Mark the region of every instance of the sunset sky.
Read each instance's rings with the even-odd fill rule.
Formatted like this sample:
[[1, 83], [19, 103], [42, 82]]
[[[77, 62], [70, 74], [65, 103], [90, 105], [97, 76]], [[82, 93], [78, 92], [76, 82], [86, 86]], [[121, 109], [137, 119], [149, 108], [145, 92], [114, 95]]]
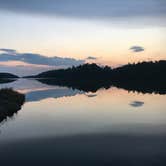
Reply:
[[166, 49], [165, 45], [166, 41], [166, 0], [90, 0], [30, 0], [26, 1], [18, 0], [0, 0], [0, 70], [8, 72], [12, 71], [20, 75], [33, 74], [52, 68], [67, 67], [73, 65], [77, 65], [86, 62], [93, 62], [104, 65], [110, 65], [114, 67], [131, 62], [166, 59]]

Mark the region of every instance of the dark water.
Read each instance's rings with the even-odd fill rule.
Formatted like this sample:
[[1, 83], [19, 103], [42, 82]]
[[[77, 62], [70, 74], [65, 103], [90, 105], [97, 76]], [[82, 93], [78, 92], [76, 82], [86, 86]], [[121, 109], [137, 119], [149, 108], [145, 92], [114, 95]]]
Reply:
[[111, 165], [120, 166], [118, 165], [137, 166], [166, 166], [166, 160], [166, 95], [154, 94], [144, 94], [131, 92], [113, 87], [107, 90], [101, 89], [94, 93], [88, 93], [83, 91], [70, 89], [65, 87], [49, 86], [33, 80], [20, 79], [14, 82], [5, 84], [0, 84], [0, 88], [12, 87], [16, 90], [26, 95], [26, 102], [18, 112], [11, 118], [9, 118], [0, 124], [0, 164], [5, 166], [8, 165], [69, 165]]

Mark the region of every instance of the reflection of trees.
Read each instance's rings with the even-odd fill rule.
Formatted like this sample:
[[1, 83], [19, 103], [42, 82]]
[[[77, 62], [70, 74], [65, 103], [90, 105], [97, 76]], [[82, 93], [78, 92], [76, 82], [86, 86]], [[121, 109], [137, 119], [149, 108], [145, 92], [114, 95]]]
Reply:
[[16, 79], [4, 79], [0, 78], [0, 84], [9, 83], [16, 81]]
[[0, 73], [0, 84], [3, 83], [9, 83], [14, 81], [17, 80], [18, 76], [14, 75], [15, 74], [5, 73]]
[[145, 93], [153, 93], [166, 94], [166, 79], [165, 75], [166, 71], [166, 61], [160, 61], [156, 62], [145, 62], [134, 64], [130, 64], [120, 67], [113, 69], [107, 66], [105, 67], [101, 67], [95, 64], [86, 64], [76, 67], [66, 69], [54, 70], [42, 73], [36, 76], [40, 82], [51, 85], [55, 85], [71, 87], [71, 88], [86, 91], [90, 91], [94, 92], [101, 88], [108, 88], [112, 86], [112, 85], [121, 88], [131, 91], [135, 91]]

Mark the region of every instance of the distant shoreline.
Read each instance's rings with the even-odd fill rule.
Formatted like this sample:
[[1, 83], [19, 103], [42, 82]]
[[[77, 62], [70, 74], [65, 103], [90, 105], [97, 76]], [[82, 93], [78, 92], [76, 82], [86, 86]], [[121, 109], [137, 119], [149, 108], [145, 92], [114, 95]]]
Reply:
[[[102, 87], [107, 89], [112, 86], [125, 89], [131, 91], [135, 91], [145, 93], [149, 93], [166, 94], [166, 60], [159, 60], [161, 61], [149, 62], [143, 62], [135, 64], [129, 64], [113, 69], [108, 66], [101, 67], [94, 63], [90, 64], [85, 64], [75, 67], [74, 66], [70, 68], [64, 69], [60, 69], [47, 71], [34, 76], [27, 76], [21, 78], [33, 79], [37, 80], [44, 84], [53, 85], [64, 86], [75, 89], [82, 90], [88, 92], [88, 91], [95, 92]], [[10, 74], [4, 74], [0, 73], [0, 82], [5, 79], [9, 76], [13, 79], [15, 76], [15, 80], [20, 77]], [[1, 77], [5, 75], [7, 77]]]

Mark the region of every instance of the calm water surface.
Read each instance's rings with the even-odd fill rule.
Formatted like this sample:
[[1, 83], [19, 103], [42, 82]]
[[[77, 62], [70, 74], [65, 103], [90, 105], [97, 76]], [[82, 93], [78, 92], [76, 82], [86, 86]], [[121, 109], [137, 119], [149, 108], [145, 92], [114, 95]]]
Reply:
[[[10, 87], [26, 95], [26, 101], [22, 108], [15, 116], [4, 121], [0, 125], [0, 153], [5, 161], [7, 157], [13, 157], [13, 161], [17, 162], [21, 161], [20, 157], [17, 161], [17, 155], [26, 154], [21, 158], [25, 160], [28, 154], [33, 153], [40, 155], [40, 162], [42, 154], [51, 163], [55, 162], [65, 164], [64, 161], [69, 162], [81, 162], [79, 165], [90, 163], [95, 165], [103, 163], [104, 164], [112, 163], [116, 165], [122, 165], [125, 160], [127, 164], [136, 165], [147, 164], [164, 165], [166, 164], [164, 159], [166, 150], [166, 145], [165, 141], [166, 135], [166, 95], [152, 94], [143, 94], [135, 92], [131, 92], [113, 87], [109, 89], [101, 89], [94, 93], [89, 93], [77, 90], [70, 89], [66, 87], [51, 86], [45, 85], [34, 80], [21, 79], [14, 82], [0, 85], [1, 88]], [[59, 157], [55, 160], [54, 154]], [[39, 162], [37, 156], [35, 159]], [[30, 147], [35, 149], [29, 149]]]

